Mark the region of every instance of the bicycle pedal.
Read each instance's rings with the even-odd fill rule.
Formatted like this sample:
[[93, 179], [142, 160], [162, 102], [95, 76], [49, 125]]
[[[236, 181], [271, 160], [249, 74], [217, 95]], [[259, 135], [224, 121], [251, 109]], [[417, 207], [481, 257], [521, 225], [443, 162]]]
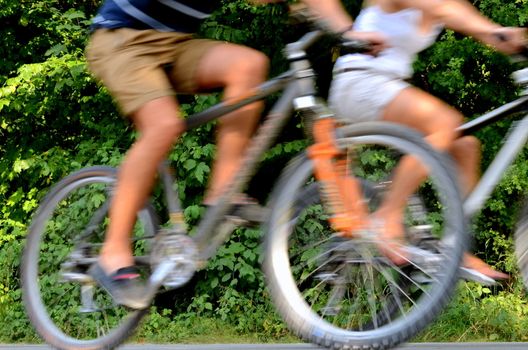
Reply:
[[459, 274], [461, 278], [467, 281], [473, 281], [485, 286], [493, 286], [498, 284], [497, 281], [473, 269], [468, 268], [464, 267], [460, 267], [459, 270]]
[[442, 263], [442, 259], [441, 255], [415, 246], [404, 246], [403, 251], [408, 254], [409, 258], [412, 262], [417, 263], [421, 265], [438, 266]]

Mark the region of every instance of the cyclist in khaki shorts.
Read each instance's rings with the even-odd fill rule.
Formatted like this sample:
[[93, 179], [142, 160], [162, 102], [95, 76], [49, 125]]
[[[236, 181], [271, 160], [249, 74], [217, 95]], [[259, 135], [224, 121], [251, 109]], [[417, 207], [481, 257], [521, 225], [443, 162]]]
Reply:
[[[145, 299], [144, 287], [134, 266], [129, 234], [135, 222], [137, 211], [144, 205], [153, 185], [157, 167], [183, 130], [183, 123], [179, 116], [179, 108], [175, 93], [194, 93], [222, 87], [224, 99], [232, 98], [263, 82], [268, 73], [268, 59], [264, 54], [247, 47], [221, 42], [195, 38], [193, 34], [210, 12], [220, 5], [218, 0], [105, 0], [93, 22], [94, 31], [86, 51], [89, 67], [93, 74], [104, 83], [118, 104], [123, 114], [129, 117], [141, 135], [129, 151], [120, 167], [114, 198], [110, 210], [110, 222], [99, 260], [88, 270], [94, 279], [112, 295], [116, 302], [134, 308], [144, 308], [151, 302]], [[213, 206], [216, 199], [238, 169], [242, 154], [258, 121], [262, 103], [256, 103], [222, 118], [217, 129], [217, 153], [204, 203]], [[328, 23], [338, 32], [350, 27], [352, 22], [337, 0], [304, 0], [314, 12], [329, 19]], [[355, 38], [383, 42], [375, 33], [361, 33]], [[254, 0], [255, 4], [277, 2], [272, 0]], [[355, 33], [349, 32], [347, 36], [354, 37]]]

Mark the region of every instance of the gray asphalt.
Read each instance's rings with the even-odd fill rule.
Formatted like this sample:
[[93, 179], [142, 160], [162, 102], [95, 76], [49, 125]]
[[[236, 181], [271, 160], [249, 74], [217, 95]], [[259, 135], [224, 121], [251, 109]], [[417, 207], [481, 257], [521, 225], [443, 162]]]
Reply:
[[[212, 344], [190, 345], [179, 345], [139, 344], [125, 345], [117, 349], [119, 350], [314, 350], [319, 348], [309, 344]], [[413, 343], [403, 345], [397, 348], [399, 350], [458, 350], [463, 349], [494, 350], [517, 350], [524, 349], [528, 350], [528, 343]], [[20, 344], [0, 344], [0, 350], [52, 350], [52, 348], [46, 345]]]

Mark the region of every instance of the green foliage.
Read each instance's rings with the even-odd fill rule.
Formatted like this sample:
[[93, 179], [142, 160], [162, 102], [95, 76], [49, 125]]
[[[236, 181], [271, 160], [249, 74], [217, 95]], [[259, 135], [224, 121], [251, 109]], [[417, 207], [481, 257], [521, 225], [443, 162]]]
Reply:
[[434, 324], [417, 337], [417, 341], [449, 341], [456, 342], [479, 341], [524, 341], [528, 339], [525, 330], [528, 324], [528, 307], [526, 296], [519, 281], [513, 280], [508, 289], [503, 290], [485, 287], [474, 283], [460, 283], [457, 295], [450, 305]]
[[[0, 335], [1, 342], [36, 340], [20, 302], [19, 256], [31, 215], [50, 186], [72, 171], [93, 164], [118, 165], [135, 136], [130, 125], [121, 120], [106, 90], [95, 82], [86, 70], [83, 53], [88, 34], [88, 19], [92, 17], [101, 2], [90, 0], [52, 0], [32, 1], [0, 0], [0, 54], [2, 61], [0, 68], [0, 204], [0, 319], [4, 320]], [[268, 300], [259, 266], [259, 231], [252, 229], [239, 229], [211, 262], [193, 291], [185, 298], [165, 301], [169, 306], [155, 309], [138, 337], [151, 339], [163, 329], [167, 341], [182, 341], [188, 328], [199, 331], [196, 315], [206, 319], [215, 315], [238, 332], [260, 332], [265, 337], [283, 337], [286, 333], [284, 326], [273, 312]], [[514, 98], [516, 91], [509, 78], [512, 67], [504, 57], [477, 43], [446, 30], [437, 45], [422, 54], [416, 65], [415, 83], [458, 108], [470, 118]], [[202, 33], [208, 37], [245, 44], [264, 51], [271, 59], [271, 74], [275, 75], [287, 67], [281, 53], [284, 43], [297, 39], [303, 29], [288, 27], [286, 7], [282, 4], [254, 7], [241, 0], [226, 0], [221, 10], [203, 26]], [[506, 271], [515, 272], [515, 260], [511, 252], [511, 238], [517, 209], [527, 187], [528, 162], [526, 154], [522, 154], [474, 224], [478, 254]], [[472, 314], [471, 322], [484, 324], [481, 333], [498, 334], [485, 339], [526, 340], [520, 329], [525, 326], [526, 307], [518, 289], [496, 292], [469, 286], [460, 296], [449, 322], [462, 321]], [[178, 192], [186, 207], [186, 218], [191, 225], [201, 216], [200, 204], [214, 156], [214, 124], [209, 124], [185, 134], [169, 156], [180, 180]], [[265, 156], [262, 173], [276, 175], [287, 159], [306, 147], [307, 143], [294, 120], [280, 140]], [[507, 25], [525, 25], [528, 20], [528, 0], [479, 0], [475, 5], [498, 22]], [[483, 145], [483, 164], [489, 164], [510, 124], [505, 121], [478, 133]], [[327, 84], [331, 68], [329, 44], [324, 42], [314, 50], [315, 67], [321, 74], [321, 85]], [[203, 110], [217, 101], [220, 96], [211, 95], [181, 99], [183, 116]], [[306, 236], [315, 235], [323, 228], [308, 217], [302, 228]], [[361, 162], [376, 166], [380, 154], [364, 153]], [[345, 4], [351, 12], [357, 13], [361, 1], [347, 0]], [[494, 323], [491, 315], [507, 325], [509, 333]], [[260, 190], [259, 198], [266, 199], [267, 190]], [[321, 215], [316, 210], [309, 215]]]
[[26, 1], [0, 0], [0, 20], [3, 24], [0, 30], [0, 55], [3, 59], [0, 68], [0, 84], [4, 82], [6, 78], [15, 74], [17, 68], [28, 63], [38, 63], [44, 61], [47, 55], [58, 55], [63, 53], [72, 52], [82, 53], [84, 43], [88, 29], [87, 18], [91, 17], [98, 6], [96, 2], [88, 0], [62, 0]]
[[[32, 213], [51, 185], [74, 170], [93, 164], [118, 165], [135, 137], [131, 127], [120, 118], [106, 90], [95, 82], [86, 70], [83, 52], [88, 33], [88, 19], [95, 13], [98, 3], [91, 1], [57, 1], [20, 2], [1, 0], [0, 17], [3, 23], [0, 39], [0, 53], [4, 58], [0, 71], [0, 201], [0, 259], [3, 267], [0, 271], [0, 316], [7, 325], [0, 333], [2, 341], [31, 341], [35, 338], [21, 305], [18, 267], [22, 244]], [[273, 318], [273, 325], [263, 326], [259, 316], [271, 309], [265, 298], [262, 277], [259, 268], [257, 245], [260, 233], [256, 230], [240, 230], [212, 262], [196, 292], [190, 310], [199, 314], [219, 312], [226, 321], [237, 322], [241, 331], [254, 327], [268, 328], [280, 333], [284, 328], [275, 326], [277, 317]], [[276, 30], [259, 32], [248, 29], [272, 24], [275, 28], [288, 28], [282, 25], [286, 15], [285, 7], [275, 5], [264, 7], [249, 6], [244, 1], [228, 2], [216, 17], [204, 25], [203, 33], [212, 38], [267, 46], [271, 55], [279, 58], [283, 42]], [[186, 207], [185, 214], [191, 224], [199, 218], [202, 193], [207, 182], [214, 153], [214, 125], [210, 124], [192, 131], [183, 136], [169, 157], [180, 179], [178, 191]], [[219, 96], [211, 95], [182, 100], [182, 112], [184, 116], [203, 110], [218, 101]], [[285, 154], [292, 154], [305, 145], [285, 140], [283, 153], [277, 147], [267, 159], [269, 163]], [[244, 312], [248, 318], [235, 320], [238, 312]], [[218, 284], [213, 293], [207, 293], [213, 283]], [[239, 306], [242, 300], [246, 300], [243, 311]], [[176, 304], [175, 309], [189, 306]], [[239, 24], [238, 28], [231, 27], [234, 22]]]
[[[133, 340], [138, 342], [157, 343], [210, 343], [214, 344], [227, 343], [291, 342], [298, 342], [297, 338], [287, 332], [282, 322], [274, 313], [269, 306], [258, 306], [252, 310], [251, 315], [246, 315], [252, 318], [261, 326], [256, 329], [249, 324], [239, 327], [215, 317], [209, 317], [194, 313], [184, 313], [175, 315], [171, 309], [152, 309], [139, 331]], [[241, 316], [240, 323], [247, 321], [248, 317]]]

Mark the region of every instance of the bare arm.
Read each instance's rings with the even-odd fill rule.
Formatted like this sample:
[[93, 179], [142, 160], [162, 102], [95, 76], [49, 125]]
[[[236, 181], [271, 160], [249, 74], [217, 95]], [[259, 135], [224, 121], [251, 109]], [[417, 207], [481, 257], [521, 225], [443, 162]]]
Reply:
[[[315, 15], [326, 20], [331, 27], [330, 29], [336, 32], [341, 32], [351, 27], [353, 22], [351, 18], [343, 7], [340, 0], [302, 0], [303, 3], [306, 4]], [[279, 2], [284, 0], [247, 0], [250, 2], [256, 4], [263, 4]]]
[[[352, 19], [343, 6], [341, 0], [301, 0], [310, 10], [314, 15], [324, 21], [329, 28], [331, 30], [337, 33], [342, 33], [347, 32], [343, 35], [350, 39], [354, 39], [369, 42], [371, 45], [371, 54], [377, 54], [386, 47], [384, 36], [378, 33], [372, 32], [356, 32], [351, 30], [353, 22]], [[262, 3], [260, 4], [282, 1], [280, 0], [248, 0], [254, 3]]]
[[[466, 35], [468, 35], [482, 42], [493, 46], [497, 49], [506, 53], [512, 53], [518, 51], [525, 43], [524, 30], [519, 28], [505, 28], [495, 23], [480, 13], [472, 4], [465, 0], [387, 0], [399, 9], [408, 8], [415, 8], [419, 9], [436, 21], [443, 23], [446, 27]], [[506, 41], [499, 38], [498, 33], [502, 33]]]
[[375, 32], [360, 32], [352, 31], [353, 20], [352, 19], [343, 6], [341, 0], [302, 0], [303, 3], [310, 8], [310, 11], [318, 17], [325, 21], [326, 25], [333, 31], [337, 33], [344, 33], [343, 36], [349, 39], [364, 41], [370, 43], [370, 49], [369, 53], [376, 55], [384, 49], [386, 48], [386, 39], [382, 34]]
[[309, 7], [311, 11], [319, 17], [325, 19], [333, 31], [338, 32], [342, 32], [350, 28], [353, 22], [352, 18], [348, 14], [345, 9], [344, 9], [340, 0], [303, 0], [303, 2]]
[[421, 10], [436, 21], [443, 23], [446, 27], [475, 38], [484, 41], [488, 33], [500, 27], [498, 24], [496, 24], [484, 16], [471, 4], [465, 0], [392, 0], [394, 4], [400, 8], [416, 8]]

